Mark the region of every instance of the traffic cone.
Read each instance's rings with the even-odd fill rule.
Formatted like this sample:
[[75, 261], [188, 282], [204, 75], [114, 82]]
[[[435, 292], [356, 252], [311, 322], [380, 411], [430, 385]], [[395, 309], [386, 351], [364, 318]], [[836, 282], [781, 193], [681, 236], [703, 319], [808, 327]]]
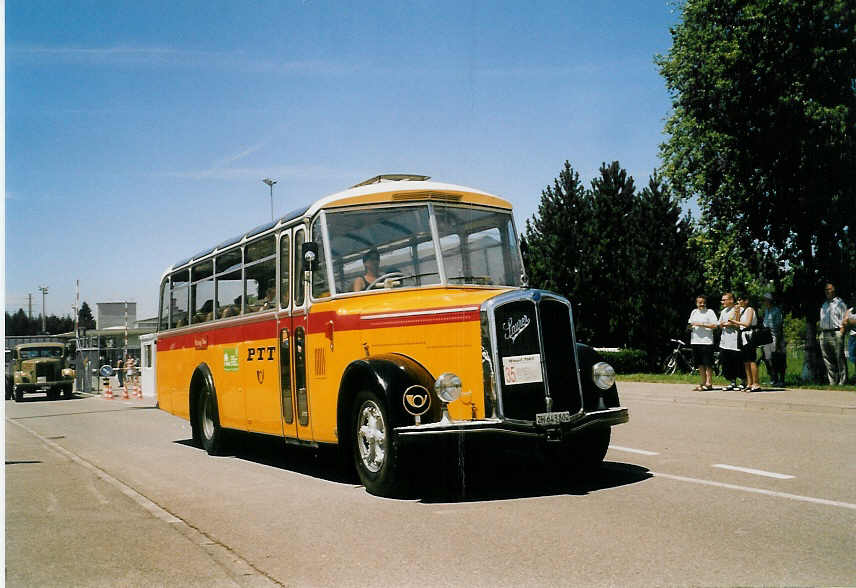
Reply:
[[103, 383], [104, 381], [104, 398], [107, 399], [113, 399], [112, 388], [111, 389], [110, 379], [108, 378], [104, 378]]
[[122, 385], [122, 397], [123, 399], [127, 399], [129, 398], [128, 391], [128, 387], [130, 383], [126, 378], [126, 380], [123, 387]]

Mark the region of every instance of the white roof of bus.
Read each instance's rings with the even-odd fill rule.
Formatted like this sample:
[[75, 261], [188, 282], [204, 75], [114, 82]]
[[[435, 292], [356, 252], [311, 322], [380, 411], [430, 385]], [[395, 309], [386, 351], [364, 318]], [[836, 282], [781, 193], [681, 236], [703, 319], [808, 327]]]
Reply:
[[311, 205], [303, 216], [310, 217], [323, 208], [334, 206], [337, 202], [350, 200], [356, 197], [380, 193], [427, 192], [440, 193], [449, 192], [468, 193], [486, 196], [500, 200], [511, 209], [511, 204], [501, 198], [487, 192], [460, 185], [429, 181], [409, 181], [381, 180], [377, 182], [365, 185], [359, 185], [321, 198]]
[[[345, 206], [358, 203], [360, 197], [376, 194], [399, 194], [410, 192], [426, 194], [426, 200], [430, 200], [430, 194], [454, 193], [459, 194], [464, 193], [487, 197], [504, 208], [511, 208], [510, 202], [490, 193], [465, 186], [424, 180], [391, 180], [382, 175], [377, 177], [347, 189], [323, 197], [316, 201], [301, 213], [299, 209], [267, 225], [263, 225], [232, 239], [219, 246], [213, 247], [201, 254], [197, 254], [172, 265], [164, 272], [161, 280], [172, 271], [191, 262], [206, 257], [215, 252], [275, 228], [291, 223], [298, 218], [310, 218], [323, 208], [334, 208], [338, 205]], [[367, 199], [365, 203], [371, 203], [371, 199]]]

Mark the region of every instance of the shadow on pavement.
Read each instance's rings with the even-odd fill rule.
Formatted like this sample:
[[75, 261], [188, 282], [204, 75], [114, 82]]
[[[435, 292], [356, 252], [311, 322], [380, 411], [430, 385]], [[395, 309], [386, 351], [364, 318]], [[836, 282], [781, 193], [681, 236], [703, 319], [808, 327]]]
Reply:
[[[647, 468], [632, 464], [606, 461], [599, 470], [584, 477], [571, 472], [557, 470], [553, 464], [525, 452], [499, 451], [492, 455], [466, 455], [464, 459], [454, 459], [442, 463], [425, 454], [419, 462], [411, 462], [407, 473], [412, 486], [401, 498], [420, 500], [426, 503], [489, 501], [564, 495], [584, 496], [598, 491], [637, 483], [653, 477]], [[286, 445], [282, 439], [250, 434], [231, 434], [228, 439], [228, 450], [222, 455], [282, 469], [332, 482], [360, 486], [358, 478], [350, 465], [344, 465], [337, 448], [324, 446], [315, 448]], [[175, 442], [202, 451], [190, 438]]]

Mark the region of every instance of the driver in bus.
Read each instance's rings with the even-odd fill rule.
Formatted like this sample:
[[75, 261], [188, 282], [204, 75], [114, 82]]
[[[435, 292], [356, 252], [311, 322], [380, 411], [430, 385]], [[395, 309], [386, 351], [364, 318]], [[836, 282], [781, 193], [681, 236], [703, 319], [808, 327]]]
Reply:
[[362, 258], [365, 270], [364, 276], [358, 276], [354, 281], [352, 287], [352, 291], [357, 292], [363, 291], [379, 277], [380, 256], [376, 248], [372, 248], [365, 253]]

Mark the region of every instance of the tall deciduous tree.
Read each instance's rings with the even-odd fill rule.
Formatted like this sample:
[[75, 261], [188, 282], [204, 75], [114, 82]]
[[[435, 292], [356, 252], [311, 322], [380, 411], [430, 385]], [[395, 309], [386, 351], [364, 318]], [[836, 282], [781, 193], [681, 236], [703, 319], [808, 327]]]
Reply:
[[703, 221], [720, 229], [715, 238], [731, 234], [748, 246], [775, 253], [794, 273], [792, 286], [786, 294], [792, 306], [809, 319], [808, 341], [813, 341], [822, 280], [833, 280], [842, 292], [852, 292], [856, 285], [852, 263], [856, 236], [853, 221], [856, 204], [856, 12], [852, 0], [687, 0], [682, 6], [682, 20], [672, 31], [673, 44], [668, 54], [655, 59], [673, 97], [673, 111], [664, 128], [668, 137], [661, 149], [664, 173], [682, 197], [698, 197]]

